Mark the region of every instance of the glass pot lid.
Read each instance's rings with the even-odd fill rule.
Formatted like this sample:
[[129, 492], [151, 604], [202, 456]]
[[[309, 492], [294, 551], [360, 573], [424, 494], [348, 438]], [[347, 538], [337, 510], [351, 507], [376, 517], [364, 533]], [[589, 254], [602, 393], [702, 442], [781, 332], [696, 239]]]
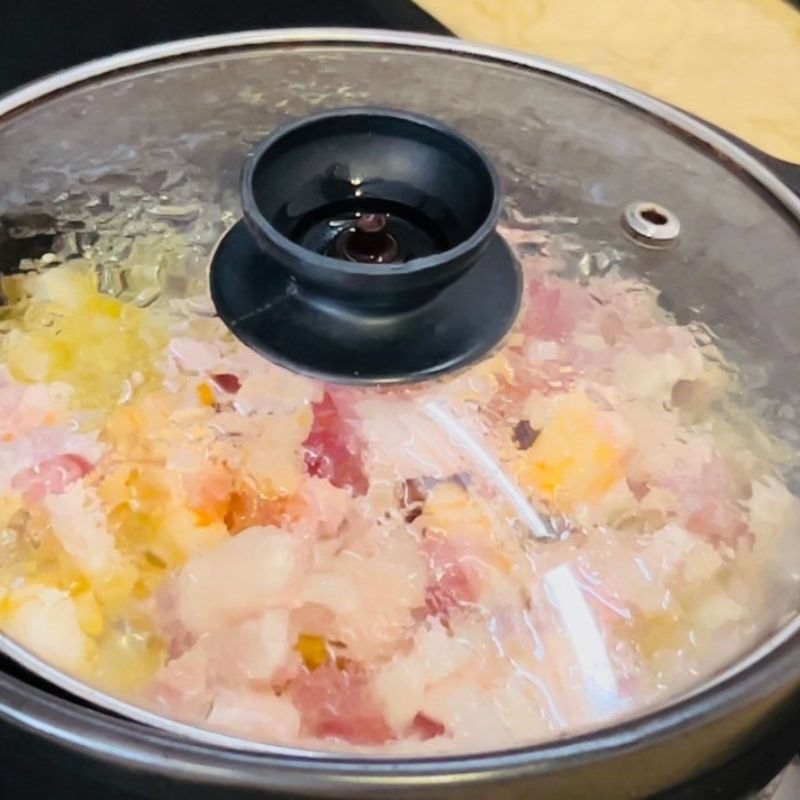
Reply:
[[[197, 43], [163, 57], [88, 70], [0, 102], [0, 265], [3, 275], [0, 476], [0, 621], [3, 651], [81, 697], [188, 736], [234, 746], [399, 755], [486, 751], [585, 732], [656, 708], [713, 682], [793, 628], [798, 574], [795, 394], [798, 368], [798, 204], [769, 174], [713, 133], [659, 104], [548, 64], [511, 64], [386, 37], [309, 41], [306, 34], [260, 44], [248, 37], [214, 50]], [[496, 171], [501, 187], [497, 251], [481, 250], [486, 275], [517, 276], [507, 324], [497, 325], [490, 343], [428, 378], [347, 381], [345, 362], [398, 320], [440, 302], [444, 320], [458, 281], [399, 310], [366, 312], [360, 301], [293, 335], [339, 358], [339, 374], [276, 365], [230, 332], [209, 292], [209, 269], [242, 216], [240, 178], [247, 154], [280, 125], [320, 112], [351, 107], [392, 109], [442, 123]], [[474, 307], [459, 309], [480, 327], [497, 321], [501, 304], [473, 293]], [[367, 232], [374, 209], [349, 207], [334, 235]], [[404, 328], [424, 356], [445, 335], [427, 323]], [[338, 340], [333, 318], [364, 319], [363, 340]], [[376, 282], [409, 259], [373, 264]], [[482, 208], [481, 186], [468, 195], [462, 206]], [[401, 184], [418, 165], [409, 157], [398, 174]], [[436, 257], [459, 246], [448, 241], [426, 254]]]

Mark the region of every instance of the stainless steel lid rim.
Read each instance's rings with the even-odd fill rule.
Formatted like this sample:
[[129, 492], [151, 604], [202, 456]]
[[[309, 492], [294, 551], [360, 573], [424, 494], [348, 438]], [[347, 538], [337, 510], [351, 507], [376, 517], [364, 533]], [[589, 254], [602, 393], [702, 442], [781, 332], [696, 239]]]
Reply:
[[[227, 785], [285, 787], [314, 791], [331, 783], [416, 786], [435, 785], [445, 773], [451, 779], [473, 784], [502, 778], [522, 781], [549, 773], [588, 768], [606, 761], [639, 755], [652, 749], [727, 722], [736, 713], [747, 715], [754, 705], [764, 707], [755, 714], [757, 728], [788, 700], [800, 706], [800, 674], [787, 681], [800, 654], [800, 641], [788, 641], [755, 666], [700, 695], [598, 731], [538, 745], [485, 754], [401, 759], [375, 758], [325, 753], [234, 750], [211, 746], [69, 701], [58, 699], [11, 676], [0, 674], [0, 720], [52, 741], [72, 751], [127, 768], [134, 766], [156, 773]], [[719, 743], [719, 759], [681, 775], [683, 765], [675, 764], [676, 779], [684, 780], [724, 761], [722, 754], [730, 742]], [[736, 749], [745, 749], [760, 737], [756, 734], [736, 742]]]

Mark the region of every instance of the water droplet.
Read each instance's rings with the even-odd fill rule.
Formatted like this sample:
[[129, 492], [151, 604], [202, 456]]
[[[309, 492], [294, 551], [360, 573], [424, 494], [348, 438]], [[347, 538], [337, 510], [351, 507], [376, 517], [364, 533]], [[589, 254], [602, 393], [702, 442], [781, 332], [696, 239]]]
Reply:
[[201, 210], [199, 206], [195, 204], [187, 205], [161, 205], [152, 207], [147, 209], [148, 213], [158, 219], [171, 220], [177, 222], [189, 222], [195, 219], [199, 216]]

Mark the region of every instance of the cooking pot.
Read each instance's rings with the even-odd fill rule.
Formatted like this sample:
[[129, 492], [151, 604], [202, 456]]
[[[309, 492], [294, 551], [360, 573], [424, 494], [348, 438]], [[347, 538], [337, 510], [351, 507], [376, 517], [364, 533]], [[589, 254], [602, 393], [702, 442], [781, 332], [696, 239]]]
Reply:
[[[625, 87], [551, 62], [443, 38], [371, 32], [301, 30], [209, 37], [150, 48], [87, 64], [32, 85], [0, 99], [1, 266], [9, 274], [54, 251], [67, 261], [102, 247], [110, 269], [99, 279], [113, 284], [118, 242], [179, 229], [190, 245], [180, 252], [160, 238], [158, 283], [178, 298], [194, 296], [210, 280], [217, 315], [252, 349], [299, 373], [357, 385], [426, 380], [476, 362], [502, 342], [519, 311], [522, 279], [513, 254], [494, 232], [502, 198], [511, 220], [530, 216], [565, 242], [564, 257], [591, 271], [618, 259], [661, 290], [661, 301], [679, 322], [702, 322], [742, 367], [743, 392], [791, 450], [799, 443], [792, 407], [799, 356], [800, 320], [796, 314], [800, 211], [798, 169], [762, 155], [689, 115]], [[5, 668], [0, 680], [2, 736], [42, 763], [55, 763], [133, 796], [254, 797], [329, 796], [623, 798], [700, 796], [759, 788], [794, 753], [800, 684], [798, 619], [790, 612], [753, 651], [675, 701], [583, 734], [498, 752], [428, 757], [376, 757], [254, 746], [157, 717], [70, 677], [4, 635]], [[280, 166], [281, 152], [313, 160], [318, 146], [338, 169], [364, 157], [364, 141], [347, 158], [350, 137], [365, 133], [385, 143], [369, 155], [385, 174], [404, 162], [402, 178], [470, 222], [442, 256], [424, 248], [387, 279], [377, 316], [352, 313], [353, 304], [363, 311], [366, 266], [409, 236], [379, 220], [380, 248], [371, 229], [337, 228], [320, 262], [300, 252], [282, 227], [287, 211], [270, 205], [270, 192], [287, 192], [295, 209], [310, 183], [322, 193], [331, 190]], [[285, 318], [272, 316], [286, 295], [294, 299]], [[322, 329], [340, 344], [331, 351], [317, 341]], [[414, 155], [423, 152], [430, 170], [414, 172]], [[126, 287], [144, 304], [150, 287]], [[294, 289], [311, 283], [313, 302]], [[408, 223], [415, 236], [426, 226]], [[255, 146], [240, 180], [241, 164]]]

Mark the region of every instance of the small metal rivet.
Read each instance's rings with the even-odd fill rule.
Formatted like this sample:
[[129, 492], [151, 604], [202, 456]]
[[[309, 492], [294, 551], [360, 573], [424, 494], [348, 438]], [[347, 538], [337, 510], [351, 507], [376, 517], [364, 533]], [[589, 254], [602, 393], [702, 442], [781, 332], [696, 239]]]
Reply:
[[655, 248], [663, 248], [672, 245], [677, 239], [680, 233], [680, 221], [671, 211], [655, 203], [647, 202], [635, 202], [630, 204], [625, 208], [621, 221], [624, 229], [634, 241], [644, 246]]

